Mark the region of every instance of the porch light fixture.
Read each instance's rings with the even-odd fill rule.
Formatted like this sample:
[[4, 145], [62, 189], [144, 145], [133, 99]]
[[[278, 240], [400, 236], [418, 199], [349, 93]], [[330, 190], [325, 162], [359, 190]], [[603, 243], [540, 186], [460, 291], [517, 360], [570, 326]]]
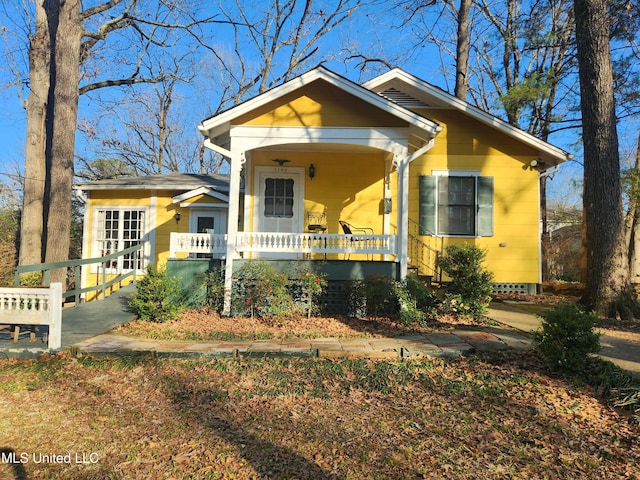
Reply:
[[315, 168], [313, 164], [310, 164], [308, 171], [309, 175], [309, 177], [312, 181], [315, 176]]
[[174, 217], [176, 221], [176, 223], [179, 223], [181, 218], [181, 213], [178, 211], [177, 210], [174, 216]]
[[547, 166], [545, 162], [539, 160], [533, 159], [535, 160], [531, 160], [530, 165], [531, 169], [540, 170], [540, 171], [544, 170]]

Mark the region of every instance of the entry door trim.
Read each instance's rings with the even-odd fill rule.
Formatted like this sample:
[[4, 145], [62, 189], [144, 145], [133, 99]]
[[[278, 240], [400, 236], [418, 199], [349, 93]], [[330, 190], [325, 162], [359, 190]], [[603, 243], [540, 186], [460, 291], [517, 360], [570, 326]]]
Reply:
[[294, 179], [294, 224], [291, 233], [302, 233], [304, 228], [304, 167], [255, 166], [254, 194], [254, 215], [253, 231], [263, 231], [263, 222], [264, 218], [262, 214], [264, 208], [263, 197], [263, 179], [267, 176], [273, 176], [276, 178], [290, 178]]

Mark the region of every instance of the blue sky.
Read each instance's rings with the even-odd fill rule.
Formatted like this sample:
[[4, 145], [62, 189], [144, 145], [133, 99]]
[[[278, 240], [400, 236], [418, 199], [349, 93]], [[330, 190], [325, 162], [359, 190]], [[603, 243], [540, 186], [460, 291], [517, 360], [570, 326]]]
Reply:
[[[410, 28], [399, 28], [392, 23], [399, 21], [383, 9], [385, 2], [379, 2], [379, 8], [370, 10], [368, 16], [359, 17], [335, 31], [321, 45], [327, 55], [339, 57], [344, 46], [357, 41], [362, 49], [374, 52], [377, 56], [389, 58], [391, 63], [425, 80], [449, 91], [453, 88], [452, 80], [446, 81], [441, 71], [442, 59], [438, 50], [434, 47], [410, 48], [415, 41]], [[25, 114], [15, 88], [0, 88], [0, 102], [3, 111], [0, 117], [0, 181], [6, 182], [7, 174], [11, 175], [24, 164]], [[555, 175], [550, 187], [550, 195], [564, 199], [572, 197], [574, 202], [576, 193], [570, 187], [572, 180], [581, 178], [580, 165], [567, 164]], [[552, 136], [552, 143], [573, 153], [577, 158], [581, 157], [581, 147], [575, 144], [576, 134]], [[328, 61], [325, 66], [356, 81], [369, 78], [359, 78], [353, 62], [349, 64], [339, 61]], [[635, 145], [637, 130], [625, 124], [620, 127], [621, 147], [628, 150]], [[185, 100], [185, 108], [205, 112], [202, 108], [209, 101], [199, 92], [191, 92]], [[0, 64], [0, 85], [5, 86], [13, 80], [7, 68], [6, 42], [2, 49], [4, 68]], [[95, 112], [87, 98], [82, 98], [80, 106], [79, 116], [91, 119]], [[16, 34], [17, 26], [0, 8], [0, 25]], [[211, 40], [221, 48], [231, 48], [230, 44], [225, 45], [224, 35]], [[192, 121], [194, 132], [198, 122], [208, 115], [204, 113]], [[78, 135], [78, 146], [80, 151], [84, 150], [83, 139]], [[13, 58], [24, 59], [18, 51]], [[211, 109], [215, 106], [216, 100], [211, 98]], [[442, 35], [448, 34], [443, 30]]]

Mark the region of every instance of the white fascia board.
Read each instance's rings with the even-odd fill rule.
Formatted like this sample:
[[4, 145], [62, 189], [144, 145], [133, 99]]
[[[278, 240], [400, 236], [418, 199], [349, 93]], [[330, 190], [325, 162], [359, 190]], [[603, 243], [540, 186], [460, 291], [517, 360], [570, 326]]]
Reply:
[[195, 208], [193, 209], [202, 208], [207, 208], [228, 209], [229, 207], [228, 202], [224, 203], [199, 203], [181, 202], [178, 207], [185, 208]]
[[571, 159], [573, 155], [530, 134], [460, 99], [398, 68], [395, 68], [363, 84], [365, 88], [377, 92], [381, 92], [392, 85], [397, 87], [399, 81], [419, 90], [422, 93], [434, 99], [439, 103], [443, 103], [456, 110], [460, 111], [485, 124], [495, 128], [545, 154], [557, 164]]
[[214, 137], [229, 128], [232, 120], [315, 81], [321, 79], [374, 106], [428, 132], [432, 138], [443, 129], [440, 125], [393, 102], [323, 67], [318, 67], [286, 83], [247, 101], [220, 114], [203, 121], [198, 128], [205, 136]]
[[214, 190], [210, 187], [205, 187], [203, 186], [176, 196], [172, 197], [172, 203], [176, 204], [203, 194], [223, 201], [228, 203], [229, 197], [218, 192]]

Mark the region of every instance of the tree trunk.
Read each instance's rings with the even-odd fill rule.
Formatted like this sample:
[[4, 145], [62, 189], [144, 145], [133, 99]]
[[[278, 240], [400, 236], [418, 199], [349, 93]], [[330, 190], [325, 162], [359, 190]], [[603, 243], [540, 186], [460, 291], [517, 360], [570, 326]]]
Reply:
[[576, 0], [574, 4], [581, 99], [584, 151], [584, 193], [583, 204], [586, 226], [586, 277], [585, 290], [582, 302], [586, 308], [608, 317], [631, 318], [633, 305], [629, 277], [629, 268], [624, 240], [624, 227], [619, 158], [609, 37], [608, 0]]
[[458, 30], [456, 56], [456, 71], [455, 96], [466, 101], [468, 86], [468, 77], [467, 79], [470, 42], [469, 39], [469, 19], [471, 4], [471, 0], [460, 0], [460, 5], [458, 13]]
[[[79, 76], [80, 47], [82, 31], [82, 22], [80, 14], [80, 0], [51, 1], [51, 19], [54, 23], [57, 14], [57, 24], [52, 62], [53, 115], [48, 156], [49, 186], [45, 202], [46, 228], [46, 262], [55, 262], [68, 260], [70, 240], [71, 207], [74, 159], [74, 150], [79, 94], [78, 86]], [[51, 271], [51, 281], [60, 281], [65, 285], [66, 270]]]
[[29, 57], [30, 77], [30, 93], [26, 103], [27, 125], [27, 131], [25, 153], [25, 172], [19, 260], [20, 265], [38, 264], [43, 261], [42, 249], [43, 245], [43, 201], [45, 185], [46, 167], [45, 155], [47, 110], [50, 79], [50, 42], [46, 11], [43, 7], [41, 2], [35, 2], [36, 21], [35, 26], [35, 33], [30, 39]]

